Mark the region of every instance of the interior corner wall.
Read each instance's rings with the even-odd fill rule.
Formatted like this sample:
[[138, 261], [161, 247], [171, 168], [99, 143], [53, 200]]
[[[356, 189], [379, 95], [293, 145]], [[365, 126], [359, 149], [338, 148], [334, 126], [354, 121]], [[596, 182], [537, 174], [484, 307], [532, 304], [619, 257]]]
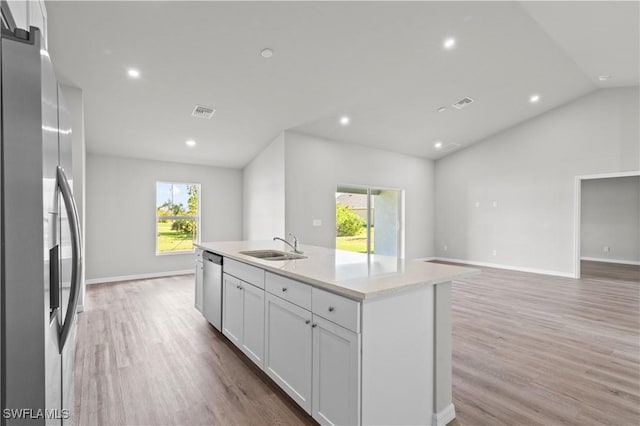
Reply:
[[574, 213], [575, 177], [579, 175], [633, 171], [640, 169], [639, 87], [600, 90], [501, 132], [463, 150], [438, 160], [435, 165], [436, 187], [436, 254], [441, 257], [531, 269], [563, 275], [572, 275], [574, 264]]
[[[593, 260], [628, 262], [634, 262], [640, 265], [640, 176], [630, 176], [626, 177], [582, 180], [581, 205], [581, 257]], [[605, 251], [605, 245], [609, 250]]]
[[285, 174], [284, 133], [281, 133], [242, 170], [243, 181], [243, 240], [270, 240], [275, 236], [285, 237]]
[[86, 190], [87, 200], [86, 221], [87, 229], [86, 268], [87, 280], [98, 280], [139, 275], [160, 274], [194, 269], [194, 253], [164, 255], [156, 256], [156, 181], [201, 184], [201, 241], [240, 240], [242, 232], [242, 170], [101, 155], [89, 153], [87, 157], [87, 181]]
[[[354, 185], [369, 186], [384, 189], [400, 189], [405, 191], [405, 258], [433, 257], [434, 205], [434, 168], [432, 160], [404, 155], [343, 142], [333, 141], [288, 131], [285, 134], [285, 215], [286, 232], [292, 232], [300, 238], [301, 243], [335, 248], [335, 195], [338, 185]], [[321, 226], [312, 226], [315, 219], [321, 220]]]

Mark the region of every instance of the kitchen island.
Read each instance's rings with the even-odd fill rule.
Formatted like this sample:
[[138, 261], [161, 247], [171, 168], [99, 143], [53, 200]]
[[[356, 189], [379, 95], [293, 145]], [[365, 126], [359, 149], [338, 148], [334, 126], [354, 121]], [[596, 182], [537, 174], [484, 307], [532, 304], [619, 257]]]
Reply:
[[473, 269], [377, 255], [368, 255], [305, 245], [301, 246], [303, 259], [270, 260], [242, 253], [287, 248], [281, 243], [270, 241], [201, 242], [197, 248], [222, 256], [222, 333], [264, 371], [298, 404], [322, 424], [421, 424], [444, 425], [456, 417], [451, 394], [451, 280], [478, 273]]

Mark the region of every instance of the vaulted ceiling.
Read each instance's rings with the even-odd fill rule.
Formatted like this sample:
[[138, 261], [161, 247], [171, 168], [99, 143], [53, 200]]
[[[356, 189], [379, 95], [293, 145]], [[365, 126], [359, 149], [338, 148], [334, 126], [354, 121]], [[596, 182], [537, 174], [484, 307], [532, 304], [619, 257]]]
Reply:
[[[638, 2], [244, 2], [53, 2], [47, 2], [50, 52], [60, 81], [83, 89], [85, 105], [85, 132], [88, 152], [240, 168], [249, 162], [272, 138], [285, 129], [435, 159], [600, 88], [639, 85], [640, 11]], [[211, 121], [190, 116], [195, 104], [217, 108]], [[451, 105], [465, 96], [475, 101], [459, 111]], [[140, 78], [130, 78], [126, 72], [132, 67], [140, 71]], [[442, 45], [447, 38], [455, 38], [455, 46], [449, 50]], [[271, 58], [260, 56], [265, 47], [274, 50]], [[347, 115], [351, 122], [344, 127], [338, 119]], [[536, 104], [529, 101], [534, 93], [541, 97]], [[196, 141], [196, 147], [184, 146], [188, 139]], [[444, 150], [433, 145], [441, 140]], [[601, 82], [600, 76], [612, 76]]]

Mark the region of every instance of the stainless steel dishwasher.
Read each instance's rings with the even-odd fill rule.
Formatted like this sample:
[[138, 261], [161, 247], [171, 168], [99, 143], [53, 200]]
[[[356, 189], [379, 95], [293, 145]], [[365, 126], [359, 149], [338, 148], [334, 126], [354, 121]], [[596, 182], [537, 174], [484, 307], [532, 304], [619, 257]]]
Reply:
[[202, 312], [204, 316], [216, 329], [221, 330], [222, 314], [222, 257], [213, 253], [204, 251], [203, 256], [204, 270], [203, 279], [203, 295]]

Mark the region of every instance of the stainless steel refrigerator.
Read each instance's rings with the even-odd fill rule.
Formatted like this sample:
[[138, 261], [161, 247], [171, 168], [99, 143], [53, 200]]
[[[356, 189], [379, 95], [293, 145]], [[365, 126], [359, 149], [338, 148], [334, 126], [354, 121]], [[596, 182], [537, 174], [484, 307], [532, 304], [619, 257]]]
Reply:
[[32, 27], [29, 31], [3, 27], [0, 49], [1, 98], [0, 109], [1, 148], [0, 155], [0, 252], [1, 380], [2, 424], [70, 424], [74, 400], [74, 366], [76, 315], [82, 268], [80, 228], [72, 190], [71, 165], [72, 147], [70, 118], [48, 54], [40, 45], [40, 31]]

